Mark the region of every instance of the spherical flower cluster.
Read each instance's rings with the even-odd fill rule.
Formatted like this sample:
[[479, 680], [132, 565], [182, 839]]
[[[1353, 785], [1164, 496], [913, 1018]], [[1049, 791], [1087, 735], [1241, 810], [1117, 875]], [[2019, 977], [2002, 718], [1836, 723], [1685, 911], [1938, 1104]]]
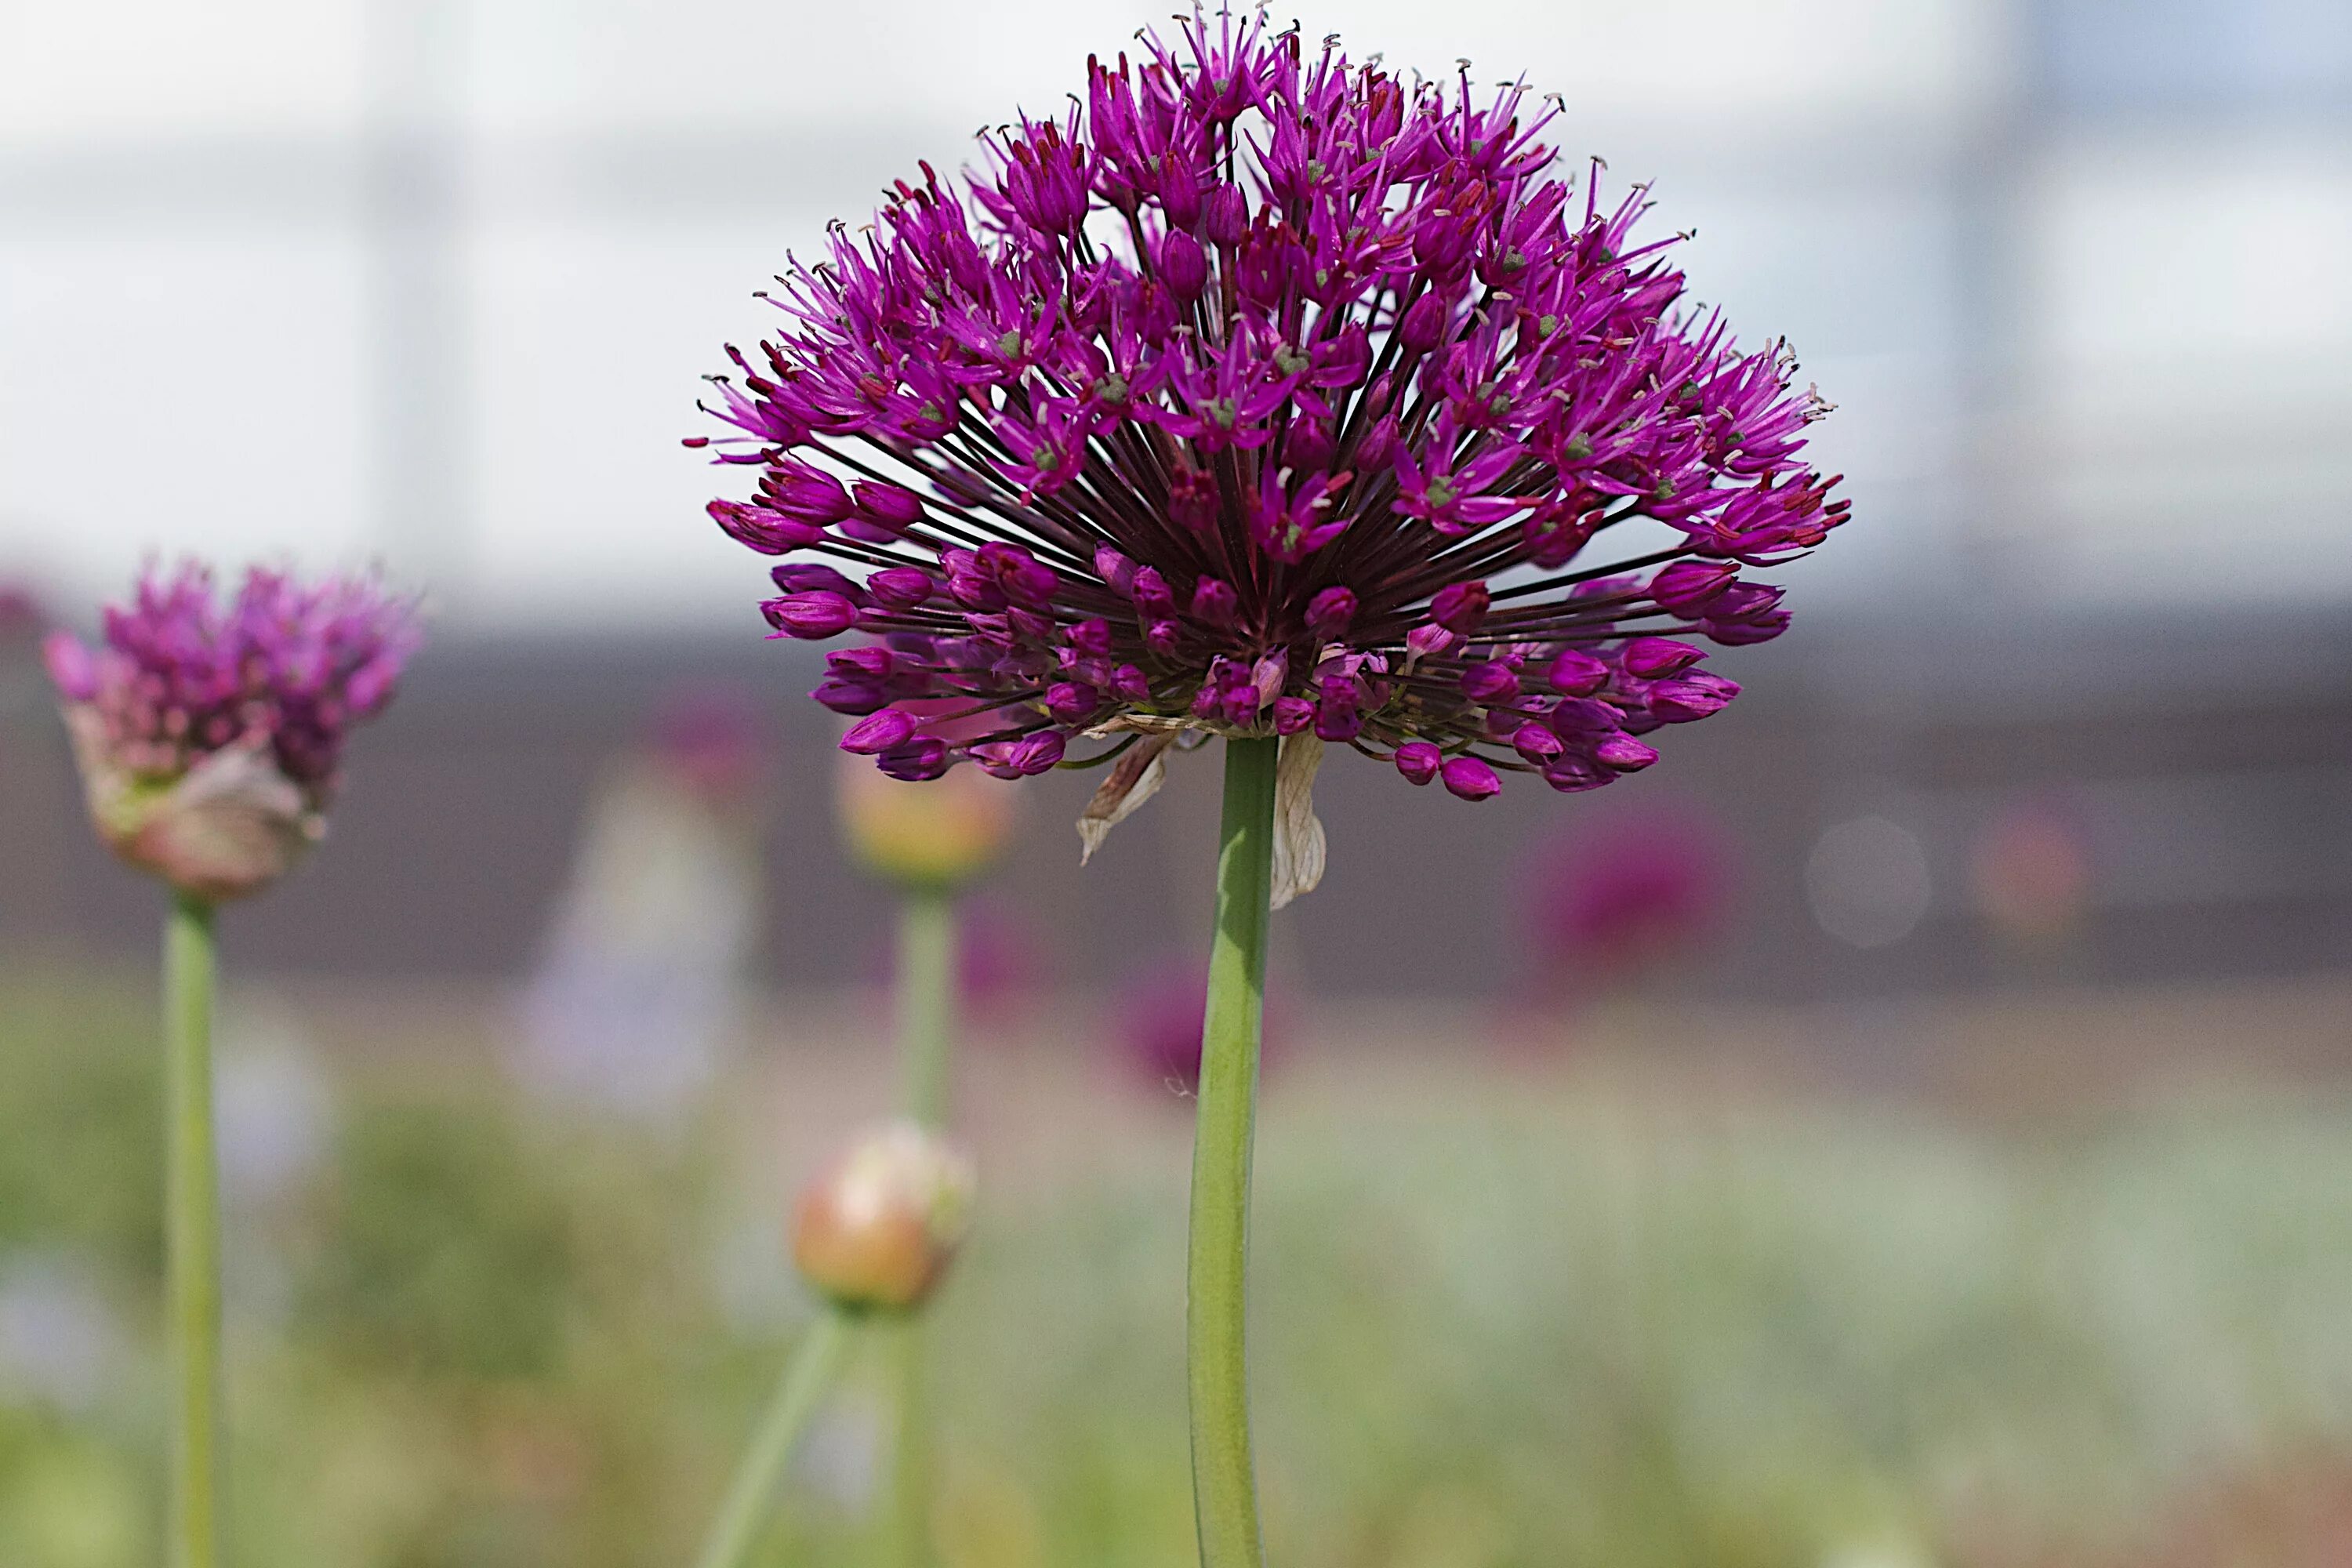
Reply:
[[[730, 535], [782, 563], [764, 613], [781, 637], [868, 637], [832, 655], [816, 700], [856, 720], [842, 742], [900, 778], [933, 778], [961, 759], [1008, 778], [1074, 764], [1080, 737], [1310, 734], [1391, 762], [1407, 779], [1485, 799], [1515, 770], [1570, 791], [1593, 788], [1655, 760], [1646, 734], [1717, 712], [1738, 692], [1687, 633], [1727, 646], [1768, 640], [1787, 625], [1779, 589], [1741, 576], [1817, 545], [1846, 511], [1801, 455], [1804, 426], [1823, 411], [1780, 346], [1742, 353], [1718, 316], [1685, 306], [1669, 238], [1636, 239], [1644, 192], [1603, 204], [1595, 163], [1580, 192], [1540, 135], [1557, 112], [1525, 91], [1410, 82], [1249, 18], [1198, 18], [1135, 64], [1092, 61], [1084, 105], [984, 137], [990, 169], [963, 182], [899, 183], [870, 226], [834, 229], [824, 260], [793, 264], [775, 298], [792, 324], [717, 384], [720, 458], [758, 469], [756, 495], [709, 507]], [[1647, 519], [1651, 540], [1609, 564], [1586, 564], [1591, 545]], [[942, 698], [977, 735], [929, 721]]]
[[1726, 923], [1740, 873], [1738, 845], [1712, 819], [1688, 811], [1662, 811], [1612, 820], [1598, 832], [1566, 840], [1539, 854], [1529, 863], [1522, 927], [1534, 963], [1543, 978], [1585, 990], [1631, 979], [1699, 953]]
[[95, 826], [117, 854], [208, 900], [243, 896], [275, 879], [322, 830], [350, 727], [378, 713], [391, 701], [401, 669], [420, 641], [412, 607], [366, 581], [335, 581], [306, 587], [284, 574], [255, 568], [226, 604], [217, 603], [211, 572], [193, 562], [168, 574], [144, 574], [130, 606], [105, 608], [100, 646], [94, 650], [62, 630], [50, 636], [43, 652], [65, 708]]

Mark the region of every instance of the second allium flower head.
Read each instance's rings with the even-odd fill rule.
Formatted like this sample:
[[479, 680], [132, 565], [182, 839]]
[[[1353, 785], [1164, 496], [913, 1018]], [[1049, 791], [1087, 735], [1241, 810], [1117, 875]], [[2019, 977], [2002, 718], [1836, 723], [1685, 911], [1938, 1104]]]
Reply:
[[322, 832], [350, 728], [384, 709], [419, 638], [414, 608], [365, 580], [336, 580], [308, 586], [283, 574], [256, 567], [226, 602], [217, 597], [211, 572], [191, 562], [168, 574], [146, 573], [129, 605], [104, 608], [100, 641], [94, 650], [63, 631], [50, 637], [44, 654], [68, 717], [92, 817], [102, 837], [123, 858], [206, 900], [243, 897], [276, 880]]
[[[1779, 589], [1738, 576], [1816, 545], [1846, 512], [1801, 456], [1803, 426], [1823, 411], [1779, 346], [1742, 353], [1717, 316], [1679, 309], [1684, 277], [1632, 230], [1646, 205], [1639, 189], [1612, 205], [1556, 168], [1541, 133], [1556, 113], [1514, 85], [1491, 94], [1399, 79], [1249, 19], [1197, 19], [1135, 67], [1090, 62], [1087, 105], [987, 137], [992, 169], [960, 191], [925, 167], [858, 233], [835, 226], [824, 261], [793, 267], [779, 300], [793, 325], [719, 386], [722, 459], [759, 468], [756, 499], [711, 503], [721, 527], [761, 553], [832, 558], [778, 566], [766, 614], [781, 637], [877, 638], [832, 655], [818, 701], [857, 719], [842, 743], [904, 779], [932, 778], [965, 758], [1003, 777], [1045, 772], [1085, 734], [1301, 734], [1344, 742], [1473, 800], [1496, 793], [1498, 769], [1534, 772], [1559, 790], [1590, 789], [1655, 759], [1643, 733], [1717, 711], [1738, 691], [1678, 630], [1732, 645], [1769, 639], [1787, 624]], [[1584, 565], [1595, 538], [1639, 518], [1674, 531], [1630, 559]], [[944, 698], [963, 722], [932, 721]]]

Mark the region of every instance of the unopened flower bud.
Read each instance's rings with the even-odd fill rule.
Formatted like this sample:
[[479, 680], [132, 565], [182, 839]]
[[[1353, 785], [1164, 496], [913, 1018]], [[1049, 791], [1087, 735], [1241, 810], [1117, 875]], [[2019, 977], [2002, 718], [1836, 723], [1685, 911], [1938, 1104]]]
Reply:
[[1675, 639], [1643, 636], [1626, 643], [1622, 656], [1623, 666], [1629, 674], [1646, 679], [1661, 678], [1680, 672], [1706, 657], [1702, 650]]
[[1309, 601], [1306, 613], [1307, 628], [1318, 637], [1328, 640], [1341, 637], [1353, 621], [1359, 607], [1358, 595], [1344, 586], [1335, 586], [1321, 590]]
[[1407, 351], [1417, 355], [1425, 353], [1434, 347], [1445, 331], [1449, 314], [1446, 303], [1433, 292], [1423, 292], [1405, 312], [1398, 329], [1399, 340]]
[[883, 1125], [861, 1134], [803, 1190], [795, 1209], [791, 1244], [794, 1262], [807, 1281], [838, 1305], [854, 1310], [903, 1310], [919, 1305], [937, 1284], [969, 1226], [975, 1176], [970, 1159], [948, 1142], [909, 1121]]
[[1394, 753], [1394, 763], [1401, 774], [1416, 785], [1425, 784], [1437, 775], [1443, 760], [1440, 748], [1429, 742], [1414, 741], [1399, 744]]
[[1228, 247], [1237, 244], [1245, 231], [1248, 221], [1247, 203], [1240, 189], [1227, 184], [1217, 184], [1204, 198], [1202, 216], [1204, 235], [1213, 244]]
[[1612, 674], [1610, 667], [1597, 657], [1580, 649], [1569, 648], [1559, 654], [1549, 668], [1547, 679], [1553, 689], [1563, 695], [1579, 698], [1590, 696], [1606, 685]]
[[1491, 595], [1483, 581], [1451, 584], [1435, 595], [1431, 603], [1431, 616], [1435, 623], [1465, 637], [1474, 635], [1483, 623], [1490, 606]]
[[1191, 615], [1196, 619], [1213, 626], [1223, 627], [1232, 625], [1238, 614], [1238, 598], [1234, 587], [1221, 579], [1204, 576], [1197, 582], [1191, 604]]
[[[983, 874], [1001, 854], [1013, 826], [1015, 796], [998, 781], [974, 770], [954, 768], [937, 777], [928, 766], [907, 770], [917, 782], [888, 776], [846, 757], [839, 775], [838, 813], [845, 841], [854, 858], [875, 875], [903, 887], [952, 889]], [[924, 737], [911, 735], [890, 742], [897, 751], [921, 744]], [[942, 763], [945, 745], [934, 740]]]
[[1180, 228], [1168, 234], [1162, 241], [1160, 259], [1161, 279], [1176, 297], [1189, 302], [1200, 297], [1205, 286], [1208, 274], [1207, 259], [1199, 243]]
[[846, 595], [824, 589], [790, 594], [762, 602], [761, 612], [779, 636], [818, 641], [841, 634], [857, 620], [857, 608]]
[[58, 690], [91, 820], [102, 841], [122, 859], [206, 903], [246, 898], [282, 878], [323, 835], [348, 731], [390, 703], [401, 667], [418, 642], [412, 607], [363, 581], [331, 581], [307, 587], [278, 573], [255, 569], [224, 603], [208, 569], [195, 563], [142, 576], [130, 605], [107, 609], [102, 643], [94, 649], [61, 631], [47, 641], [44, 658]]
[[1459, 798], [1474, 802], [1489, 798], [1500, 792], [1500, 782], [1493, 768], [1482, 759], [1468, 754], [1448, 759], [1440, 768], [1440, 777], [1445, 787]]

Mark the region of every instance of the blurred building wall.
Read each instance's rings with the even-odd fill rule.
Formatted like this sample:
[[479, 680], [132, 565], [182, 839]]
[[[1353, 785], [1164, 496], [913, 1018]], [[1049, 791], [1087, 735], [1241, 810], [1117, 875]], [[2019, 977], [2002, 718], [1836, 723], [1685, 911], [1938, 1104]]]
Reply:
[[[1359, 994], [1507, 995], [1525, 976], [1525, 868], [1535, 852], [1566, 837], [1592, 842], [1664, 812], [1712, 824], [1736, 849], [1735, 900], [1724, 937], [1664, 982], [1675, 995], [1801, 1001], [2041, 984], [2159, 984], [2352, 970], [2352, 616], [2234, 616], [2195, 622], [2081, 614], [2021, 626], [1811, 621], [1775, 645], [1718, 656], [1749, 689], [1722, 716], [1661, 733], [1659, 767], [1591, 796], [1559, 797], [1527, 780], [1473, 807], [1343, 752], [1324, 770], [1316, 795], [1332, 843], [1328, 881], [1278, 924], [1276, 958], [1314, 988]], [[750, 643], [627, 639], [445, 642], [422, 659], [398, 707], [353, 746], [352, 784], [320, 858], [272, 898], [227, 917], [228, 941], [247, 970], [485, 980], [519, 976], [541, 948], [590, 792], [672, 692], [726, 684], [751, 693], [771, 738], [761, 794], [772, 915], [762, 973], [796, 988], [856, 983], [877, 975], [889, 925], [886, 900], [846, 865], [834, 839], [832, 720], [800, 695], [817, 673], [804, 648]], [[993, 889], [1045, 947], [1056, 979], [1087, 988], [1113, 983], [1153, 953], [1195, 946], [1209, 921], [1217, 768], [1207, 754], [1175, 759], [1171, 785], [1081, 872], [1074, 825], [1092, 776], [1055, 775], [1024, 787], [1024, 839]], [[22, 704], [0, 735], [0, 941], [10, 952], [142, 957], [152, 937], [153, 890], [105, 858], [80, 824], [61, 738], [45, 707]]]

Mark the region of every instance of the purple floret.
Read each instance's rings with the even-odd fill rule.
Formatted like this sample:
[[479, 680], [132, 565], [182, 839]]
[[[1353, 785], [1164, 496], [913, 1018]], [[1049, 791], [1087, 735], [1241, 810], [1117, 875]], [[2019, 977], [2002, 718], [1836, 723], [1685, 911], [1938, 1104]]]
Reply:
[[100, 645], [92, 649], [65, 632], [52, 633], [44, 652], [62, 697], [93, 713], [106, 762], [131, 775], [158, 783], [176, 779], [206, 756], [231, 747], [268, 744], [279, 772], [308, 793], [330, 793], [350, 727], [380, 712], [391, 701], [402, 668], [420, 641], [413, 605], [386, 596], [378, 585], [366, 580], [331, 580], [308, 587], [282, 573], [254, 567], [232, 599], [218, 603], [211, 570], [192, 561], [167, 574], [144, 574], [129, 605], [104, 608]]

